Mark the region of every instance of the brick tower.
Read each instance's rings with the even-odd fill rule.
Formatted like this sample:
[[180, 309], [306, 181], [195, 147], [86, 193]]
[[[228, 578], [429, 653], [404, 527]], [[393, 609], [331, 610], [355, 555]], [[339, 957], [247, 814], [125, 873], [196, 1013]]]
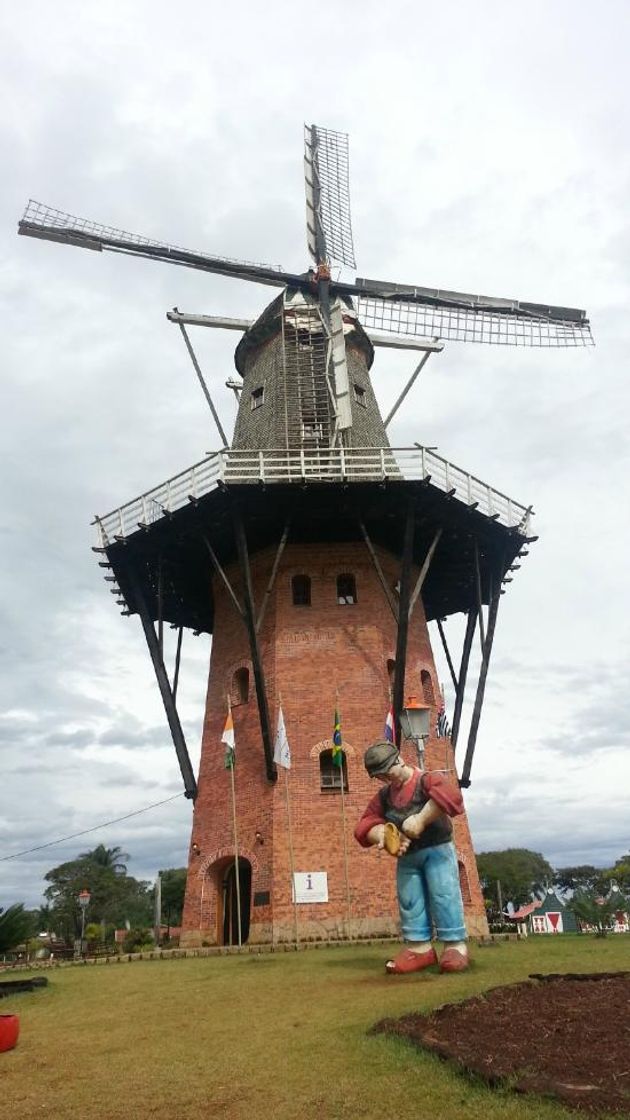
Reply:
[[[350, 459], [348, 478], [321, 482], [321, 471], [330, 469], [330, 418], [326, 393], [319, 407], [317, 385], [324, 382], [322, 331], [316, 302], [290, 291], [270, 306], [239, 343], [235, 359], [243, 384], [231, 456], [238, 454], [243, 472], [256, 466], [258, 510], [248, 515], [249, 561], [253, 598], [260, 620], [257, 639], [272, 728], [281, 699], [292, 755], [290, 790], [294, 866], [297, 874], [324, 873], [328, 900], [297, 906], [300, 938], [357, 936], [393, 932], [397, 923], [392, 859], [360, 848], [352, 839], [353, 825], [374, 790], [361, 763], [364, 748], [381, 734], [392, 698], [398, 635], [396, 612], [401, 568], [398, 516], [407, 488], [388, 443], [369, 377], [374, 349], [349, 306], [344, 307], [345, 346], [352, 387], [352, 442], [345, 446]], [[212, 574], [210, 594], [214, 605], [213, 640], [183, 926], [185, 944], [234, 942], [234, 847], [229, 783], [220, 742], [230, 696], [236, 739], [236, 795], [243, 936], [251, 942], [289, 940], [295, 936], [285, 783], [269, 781], [262, 765], [251, 647], [227, 584], [241, 603], [246, 595], [242, 563], [227, 559], [222, 572]], [[439, 688], [422, 600], [418, 595], [410, 615], [405, 658], [404, 692], [416, 693], [432, 706], [432, 730], [436, 729]], [[466, 816], [456, 821], [456, 840], [469, 931], [478, 934], [488, 930]], [[288, 489], [280, 482], [263, 482], [260, 459], [278, 472], [298, 463], [307, 428], [314, 477]], [[331, 764], [333, 718], [338, 696], [345, 754], [345, 852], [341, 806], [341, 774]], [[432, 737], [428, 744], [427, 767], [453, 770], [451, 740]], [[289, 529], [282, 551], [267, 545], [266, 520]], [[360, 532], [369, 516], [373, 556]], [[380, 467], [370, 447], [385, 453], [386, 473]], [[412, 564], [411, 581], [417, 581], [420, 563]], [[394, 544], [387, 549], [381, 542], [391, 534]], [[273, 450], [288, 443], [288, 453]]]
[[[593, 342], [584, 311], [370, 280], [331, 279], [331, 261], [354, 268], [346, 135], [305, 125], [306, 242], [315, 267], [300, 273], [192, 252], [76, 217], [31, 201], [19, 225], [20, 234], [49, 241], [143, 257], [282, 289], [257, 322], [169, 313], [180, 327], [224, 448], [97, 521], [100, 563], [124, 613], [140, 617], [188, 796], [195, 803], [182, 938], [185, 944], [345, 936], [391, 931], [395, 928], [393, 868], [389, 857], [356, 847], [351, 838], [353, 823], [372, 792], [361, 763], [364, 747], [380, 735], [391, 703], [398, 724], [405, 696], [415, 694], [432, 709], [426, 763], [468, 788], [500, 598], [529, 542], [530, 511], [426, 448], [391, 448], [385, 430], [428, 357], [448, 340], [535, 346], [578, 346]], [[235, 365], [243, 381], [230, 383], [241, 399], [231, 448], [185, 331], [190, 324], [241, 330]], [[193, 772], [176, 705], [183, 629], [213, 634], [199, 778]], [[421, 351], [423, 356], [387, 419], [382, 420], [369, 378], [375, 344]], [[455, 835], [469, 932], [485, 933], [485, 916], [466, 818], [456, 820]], [[439, 686], [426, 623], [435, 622], [456, 693], [451, 739], [435, 737]], [[273, 732], [281, 702], [293, 759], [289, 779], [293, 843], [289, 846], [288, 801], [273, 760]], [[464, 758], [455, 764], [472, 644], [478, 628], [481, 658]], [[222, 767], [221, 736], [230, 699], [236, 738], [235, 801], [240, 843], [236, 868], [230, 776]], [[447, 642], [445, 619], [466, 614], [465, 636], [457, 668]], [[331, 765], [333, 712], [340, 705], [345, 756], [343, 771]], [[164, 623], [178, 629], [174, 670], [165, 666]], [[295, 905], [291, 896], [291, 852], [297, 881]]]

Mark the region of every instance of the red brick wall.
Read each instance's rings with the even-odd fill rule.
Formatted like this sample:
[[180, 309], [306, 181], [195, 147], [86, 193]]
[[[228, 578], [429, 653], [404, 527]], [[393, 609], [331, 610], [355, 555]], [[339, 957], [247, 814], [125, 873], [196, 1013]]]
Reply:
[[[327, 871], [329, 902], [297, 907], [300, 936], [306, 938], [394, 932], [397, 928], [393, 859], [386, 854], [360, 848], [353, 839], [353, 825], [375, 790], [361, 762], [365, 746], [382, 736], [390, 698], [387, 662], [395, 656], [396, 624], [365, 546], [356, 544], [290, 545], [284, 553], [259, 637], [274, 734], [280, 697], [292, 754], [289, 784], [295, 871]], [[251, 907], [250, 941], [285, 940], [294, 936], [294, 909], [291, 899], [285, 775], [281, 769], [275, 786], [267, 782], [246, 630], [220, 580], [214, 579], [216, 621], [212, 649], [199, 778], [199, 794], [195, 808], [181, 943], [220, 942], [221, 882], [226, 863], [234, 853], [229, 772], [224, 770], [221, 738], [234, 671], [244, 666], [250, 669], [249, 702], [233, 706], [236, 746], [235, 779], [239, 851], [252, 865], [252, 893], [269, 891], [270, 905]], [[347, 899], [340, 793], [320, 790], [319, 752], [330, 748], [337, 695], [347, 762], [349, 788], [344, 800], [349, 894]], [[416, 604], [409, 631], [405, 692], [422, 697], [421, 671], [429, 672], [437, 703], [439, 687], [421, 602]], [[468, 883], [467, 919], [470, 933], [488, 932], [466, 816], [456, 820], [455, 834], [464, 892]], [[252, 570], [256, 602], [260, 605], [275, 554], [270, 550], [253, 557]], [[356, 575], [357, 604], [338, 605], [335, 578], [346, 571]], [[427, 767], [452, 766], [452, 752], [446, 740], [429, 739]], [[290, 577], [303, 573], [311, 577], [311, 606], [293, 606]], [[392, 588], [399, 576], [399, 564], [382, 550], [378, 556]], [[228, 575], [239, 586], [236, 567]], [[411, 745], [402, 752], [413, 762]]]

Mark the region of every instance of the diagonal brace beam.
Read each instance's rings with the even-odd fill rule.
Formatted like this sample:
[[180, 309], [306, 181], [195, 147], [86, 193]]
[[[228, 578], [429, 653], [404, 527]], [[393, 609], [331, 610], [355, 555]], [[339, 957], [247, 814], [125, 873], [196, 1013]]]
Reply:
[[169, 682], [154, 624], [149, 612], [140, 583], [133, 568], [129, 566], [128, 575], [133, 593], [134, 601], [142, 624], [166, 714], [185, 787], [185, 796], [194, 801], [197, 796], [197, 785], [176, 706], [174, 695]]
[[244, 615], [249, 641], [258, 705], [260, 723], [267, 777], [270, 782], [277, 781], [277, 773], [273, 759], [273, 749], [268, 702], [262, 663], [256, 628], [254, 597], [245, 529], [238, 504], [233, 500], [231, 507], [232, 521], [240, 568], [243, 577], [244, 591]]
[[409, 615], [409, 607], [411, 595], [411, 584], [414, 532], [415, 528], [415, 511], [413, 502], [409, 501], [406, 515], [400, 578], [399, 609], [392, 704], [395, 724], [395, 742], [399, 748], [401, 739], [400, 716], [403, 707]]

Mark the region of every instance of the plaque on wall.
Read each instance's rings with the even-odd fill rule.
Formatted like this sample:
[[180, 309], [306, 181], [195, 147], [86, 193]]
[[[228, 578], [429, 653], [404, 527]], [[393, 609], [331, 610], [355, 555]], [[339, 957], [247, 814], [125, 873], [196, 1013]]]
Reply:
[[254, 893], [253, 902], [254, 907], [261, 906], [265, 906], [270, 904], [270, 891], [259, 891]]

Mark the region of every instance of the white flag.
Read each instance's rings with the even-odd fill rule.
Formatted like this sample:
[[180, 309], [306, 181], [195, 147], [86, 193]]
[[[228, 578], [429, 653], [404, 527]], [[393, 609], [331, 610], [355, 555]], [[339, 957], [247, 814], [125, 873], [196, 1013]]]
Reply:
[[291, 767], [291, 761], [290, 748], [286, 732], [282, 708], [280, 707], [278, 715], [278, 719], [276, 735], [274, 746], [273, 761], [279, 766], [289, 770]]

